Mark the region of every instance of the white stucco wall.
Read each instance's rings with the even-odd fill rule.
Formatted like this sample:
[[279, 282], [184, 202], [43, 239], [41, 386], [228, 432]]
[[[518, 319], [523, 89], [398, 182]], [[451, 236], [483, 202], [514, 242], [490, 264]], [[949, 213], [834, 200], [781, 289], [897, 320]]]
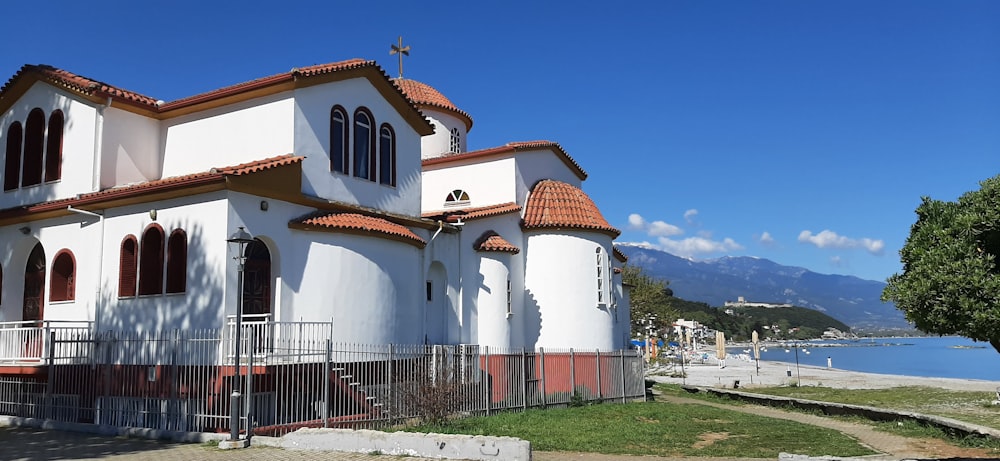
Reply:
[[291, 91], [241, 102], [202, 112], [164, 120], [161, 127], [164, 144], [161, 177], [169, 177], [205, 171], [215, 167], [231, 166], [294, 152], [293, 134], [294, 104]]
[[517, 154], [516, 177], [516, 203], [524, 203], [532, 187], [540, 180], [549, 179], [565, 182], [578, 188], [582, 188], [582, 181], [555, 153], [548, 149], [541, 149], [534, 151], [525, 151]]
[[422, 343], [423, 337], [417, 302], [421, 299], [423, 285], [420, 269], [420, 249], [407, 244], [366, 236], [359, 236], [339, 233], [309, 232], [310, 243], [292, 250], [296, 253], [285, 258], [303, 260], [301, 291], [297, 295], [292, 309], [305, 321], [328, 321], [332, 317], [334, 324], [334, 341], [357, 342], [371, 344], [403, 343], [408, 344]]
[[478, 337], [472, 341], [482, 346], [507, 348], [511, 347], [511, 324], [509, 320], [514, 314], [507, 314], [507, 284], [510, 277], [508, 266], [510, 258], [510, 254], [491, 252], [481, 254], [479, 270], [482, 280], [478, 288], [476, 309], [472, 313], [473, 317], [478, 324]]
[[[446, 230], [439, 232], [432, 230], [419, 230], [415, 232], [429, 242], [424, 251], [424, 283], [432, 280], [432, 284], [445, 283], [444, 287], [431, 286], [435, 294], [430, 301], [426, 300], [426, 292], [421, 299], [423, 311], [423, 327], [429, 342], [449, 344], [467, 343], [471, 333], [471, 327], [463, 314], [463, 302], [461, 296], [461, 268], [460, 249], [463, 236], [461, 232]], [[444, 280], [433, 280], [441, 276]]]
[[445, 168], [435, 165], [423, 171], [422, 206], [424, 211], [449, 209], [444, 206], [445, 199], [452, 191], [458, 189], [466, 190], [470, 197], [470, 204], [462, 206], [475, 207], [512, 202], [516, 199], [514, 178], [515, 170], [515, 160], [509, 157], [500, 157], [473, 163], [467, 162], [450, 164]]
[[[0, 209], [26, 204], [71, 197], [80, 193], [92, 191], [92, 182], [94, 166], [95, 107], [90, 103], [73, 97], [65, 92], [43, 83], [37, 82], [6, 111], [0, 117], [0, 155], [5, 157], [8, 129], [13, 122], [17, 121], [21, 123], [22, 129], [26, 129], [26, 121], [29, 113], [35, 108], [41, 108], [45, 115], [47, 143], [49, 117], [56, 108], [63, 112], [64, 120], [61, 180], [0, 193]], [[0, 170], [5, 169], [5, 162], [0, 161]], [[45, 147], [43, 147], [43, 159], [45, 154]], [[22, 141], [22, 152], [25, 145]]]
[[[501, 347], [520, 347], [524, 340], [523, 326], [524, 318], [523, 253], [522, 233], [520, 229], [520, 216], [515, 213], [467, 221], [460, 232], [461, 272], [462, 314], [467, 326], [462, 342]], [[487, 231], [494, 231], [510, 243], [522, 249], [521, 253], [515, 254], [484, 252], [475, 250], [475, 242]], [[506, 280], [509, 275], [512, 285], [512, 295], [511, 316], [506, 316]], [[501, 290], [502, 294], [488, 295], [483, 291], [495, 292], [494, 288]], [[502, 312], [499, 308], [496, 303], [503, 303]], [[499, 282], [502, 275], [503, 283]]]
[[[420, 215], [420, 137], [391, 104], [383, 98], [367, 79], [358, 78], [302, 88], [294, 90], [294, 147], [295, 153], [306, 157], [303, 166], [303, 193], [324, 198], [414, 216]], [[378, 131], [383, 123], [390, 124], [396, 136], [396, 159], [397, 183], [395, 187], [380, 184], [378, 180], [372, 181], [330, 171], [330, 118], [332, 106], [340, 104], [347, 111], [353, 133], [353, 117], [356, 109], [364, 107], [371, 111], [374, 121], [376, 152], [379, 145]], [[353, 134], [349, 141], [353, 170]]]
[[581, 232], [536, 231], [528, 234], [526, 251], [525, 280], [527, 303], [525, 309], [529, 315], [538, 315], [537, 325], [526, 325], [529, 332], [537, 327], [538, 337], [535, 347], [558, 348], [578, 348], [608, 350], [614, 349], [616, 344], [615, 337], [614, 314], [609, 306], [597, 303], [597, 282], [595, 256], [595, 249], [600, 245], [608, 255], [611, 249], [611, 238], [603, 234], [591, 232]]
[[101, 169], [100, 186], [104, 188], [159, 179], [161, 168], [161, 138], [160, 121], [112, 107], [97, 111], [99, 118], [103, 112], [101, 147]]
[[421, 140], [421, 157], [425, 159], [439, 156], [451, 152], [451, 130], [457, 127], [460, 138], [460, 152], [466, 152], [467, 148], [467, 132], [464, 123], [456, 117], [443, 111], [435, 110], [434, 108], [425, 106], [421, 110], [434, 126], [435, 130], [434, 134], [422, 137]]

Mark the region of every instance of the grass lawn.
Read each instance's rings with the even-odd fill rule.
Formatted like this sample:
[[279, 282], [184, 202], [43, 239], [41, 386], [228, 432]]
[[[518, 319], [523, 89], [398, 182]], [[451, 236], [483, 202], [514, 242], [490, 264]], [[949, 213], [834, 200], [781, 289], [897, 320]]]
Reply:
[[579, 407], [531, 410], [455, 420], [444, 426], [423, 426], [406, 429], [410, 431], [517, 437], [530, 441], [534, 450], [594, 452], [598, 453], [670, 456], [778, 458], [780, 451], [815, 456], [827, 455], [858, 456], [874, 453], [850, 438], [838, 432], [812, 426], [704, 406], [647, 402], [623, 404], [604, 404]]
[[1000, 405], [991, 404], [996, 398], [995, 393], [945, 390], [937, 388], [921, 387], [901, 387], [889, 389], [871, 389], [859, 390], [837, 389], [815, 386], [803, 386], [799, 387], [774, 387], [747, 389], [748, 392], [822, 401], [872, 406], [882, 408], [915, 412], [946, 417], [993, 428], [1000, 429]]

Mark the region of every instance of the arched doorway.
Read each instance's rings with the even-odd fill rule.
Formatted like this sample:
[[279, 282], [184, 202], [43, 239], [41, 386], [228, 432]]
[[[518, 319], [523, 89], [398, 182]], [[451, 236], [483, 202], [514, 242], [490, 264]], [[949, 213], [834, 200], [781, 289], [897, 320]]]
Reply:
[[39, 321], [43, 319], [44, 309], [45, 265], [45, 255], [43, 247], [40, 243], [36, 243], [27, 260], [25, 268], [22, 313], [22, 320], [26, 322], [33, 321]]
[[244, 282], [242, 296], [242, 313], [246, 321], [260, 321], [265, 320], [265, 315], [271, 313], [271, 258], [270, 253], [266, 245], [257, 238], [245, 248]]
[[437, 260], [430, 265], [426, 281], [426, 303], [424, 319], [425, 344], [448, 344], [448, 319], [449, 315], [448, 308], [450, 304], [447, 295], [447, 273], [443, 264]]

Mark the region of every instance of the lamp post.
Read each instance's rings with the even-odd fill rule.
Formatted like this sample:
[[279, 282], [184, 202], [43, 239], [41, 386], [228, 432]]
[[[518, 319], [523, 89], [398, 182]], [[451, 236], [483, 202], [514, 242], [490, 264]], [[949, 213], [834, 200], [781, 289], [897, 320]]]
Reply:
[[231, 428], [230, 441], [239, 441], [240, 417], [242, 408], [241, 401], [242, 378], [240, 374], [240, 353], [242, 326], [242, 306], [245, 260], [246, 262], [245, 247], [254, 241], [253, 237], [245, 231], [244, 227], [240, 226], [226, 241], [237, 248], [239, 254], [234, 258], [237, 262], [238, 282], [234, 346], [235, 353], [234, 362], [234, 380], [233, 391], [231, 395], [231, 411], [230, 420]]
[[[797, 385], [801, 387], [801, 379], [799, 363], [799, 355], [798, 355], [800, 343], [794, 341], [793, 346], [795, 350], [796, 375], [797, 379]], [[787, 353], [788, 351], [786, 348], [785, 352]], [[803, 349], [803, 351], [808, 352]]]

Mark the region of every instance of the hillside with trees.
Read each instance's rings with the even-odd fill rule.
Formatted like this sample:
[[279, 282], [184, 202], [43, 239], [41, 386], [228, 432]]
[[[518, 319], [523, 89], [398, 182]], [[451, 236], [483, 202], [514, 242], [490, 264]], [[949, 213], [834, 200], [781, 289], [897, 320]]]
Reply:
[[[727, 314], [723, 308], [713, 307], [705, 303], [689, 301], [671, 296], [669, 300], [672, 307], [676, 308], [680, 317], [689, 320], [694, 320], [709, 328], [725, 332], [728, 338], [739, 341], [749, 340], [753, 331], [758, 331], [762, 338], [785, 339], [806, 339], [819, 338], [828, 328], [835, 328], [844, 332], [850, 332], [849, 326], [821, 312], [801, 307], [732, 307], [733, 315]], [[778, 333], [773, 332], [776, 325]]]

